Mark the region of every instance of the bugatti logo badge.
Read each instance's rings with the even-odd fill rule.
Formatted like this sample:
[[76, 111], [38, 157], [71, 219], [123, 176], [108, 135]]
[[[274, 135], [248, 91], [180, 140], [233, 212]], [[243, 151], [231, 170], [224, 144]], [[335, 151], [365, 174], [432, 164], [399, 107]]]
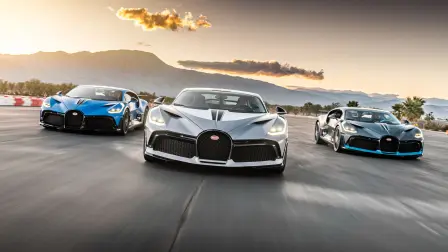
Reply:
[[77, 112], [73, 112], [72, 115], [77, 116], [79, 114]]
[[386, 138], [386, 141], [391, 142], [393, 140], [390, 138]]
[[212, 135], [210, 138], [210, 139], [215, 141], [220, 139], [219, 138], [219, 137], [215, 135]]

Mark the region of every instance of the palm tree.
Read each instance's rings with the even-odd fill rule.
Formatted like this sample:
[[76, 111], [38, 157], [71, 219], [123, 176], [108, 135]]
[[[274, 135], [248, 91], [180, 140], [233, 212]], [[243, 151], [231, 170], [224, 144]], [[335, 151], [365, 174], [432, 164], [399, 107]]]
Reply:
[[404, 112], [404, 107], [402, 103], [398, 103], [392, 106], [393, 112], [392, 111], [393, 115], [394, 115], [400, 120], [402, 119]]
[[359, 105], [358, 101], [350, 101], [347, 103], [347, 107], [358, 107]]
[[420, 119], [423, 114], [424, 116], [424, 112], [423, 105], [424, 105], [426, 101], [422, 98], [414, 96], [413, 98], [407, 97], [406, 99], [403, 103], [403, 109], [404, 115], [409, 119], [407, 120], [414, 121]]
[[434, 118], [433, 112], [431, 112], [425, 115], [425, 121], [431, 121], [435, 120], [435, 116]]

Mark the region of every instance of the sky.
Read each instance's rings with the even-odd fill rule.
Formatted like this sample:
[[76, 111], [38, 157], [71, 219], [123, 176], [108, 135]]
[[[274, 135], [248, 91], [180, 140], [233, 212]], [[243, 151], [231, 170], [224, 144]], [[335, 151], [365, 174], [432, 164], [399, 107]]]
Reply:
[[[151, 51], [168, 64], [179, 67], [177, 61], [231, 61], [235, 59], [263, 61], [273, 60], [301, 68], [317, 71], [324, 70], [324, 80], [312, 80], [294, 77], [271, 77], [255, 76], [251, 78], [267, 81], [278, 85], [360, 91], [371, 93], [398, 94], [402, 97], [416, 95], [424, 97], [435, 97], [448, 99], [448, 84], [443, 74], [448, 70], [448, 1], [382, 0], [329, 0], [325, 1], [311, 0], [152, 0], [0, 0], [0, 53], [13, 54], [26, 54], [41, 51], [99, 51], [121, 49]], [[119, 19], [111, 9], [117, 11], [120, 7], [135, 8], [146, 8], [152, 13], [174, 8], [178, 13], [191, 12], [195, 17], [204, 14], [213, 27], [200, 29], [194, 32], [162, 30], [144, 31], [129, 21]]]

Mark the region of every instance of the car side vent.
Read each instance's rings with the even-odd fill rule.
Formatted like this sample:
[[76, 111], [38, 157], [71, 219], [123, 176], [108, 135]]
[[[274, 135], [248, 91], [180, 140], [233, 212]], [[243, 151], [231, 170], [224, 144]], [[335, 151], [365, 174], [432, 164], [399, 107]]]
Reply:
[[162, 110], [165, 112], [169, 115], [176, 118], [181, 118], [181, 116], [174, 113], [170, 112], [166, 110]]
[[264, 124], [274, 119], [267, 119], [265, 120], [257, 121], [252, 124]]

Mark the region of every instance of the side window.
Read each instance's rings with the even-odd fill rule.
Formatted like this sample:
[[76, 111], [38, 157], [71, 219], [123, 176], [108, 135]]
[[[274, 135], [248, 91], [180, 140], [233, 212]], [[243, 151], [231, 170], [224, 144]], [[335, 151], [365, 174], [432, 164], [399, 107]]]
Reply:
[[333, 110], [329, 112], [327, 118], [327, 122], [329, 122], [331, 118], [332, 119], [340, 119], [342, 116], [342, 111], [338, 109], [334, 110]]
[[131, 95], [130, 97], [129, 93], [127, 93], [124, 95], [125, 101], [126, 103], [127, 101], [127, 103], [131, 101]]

